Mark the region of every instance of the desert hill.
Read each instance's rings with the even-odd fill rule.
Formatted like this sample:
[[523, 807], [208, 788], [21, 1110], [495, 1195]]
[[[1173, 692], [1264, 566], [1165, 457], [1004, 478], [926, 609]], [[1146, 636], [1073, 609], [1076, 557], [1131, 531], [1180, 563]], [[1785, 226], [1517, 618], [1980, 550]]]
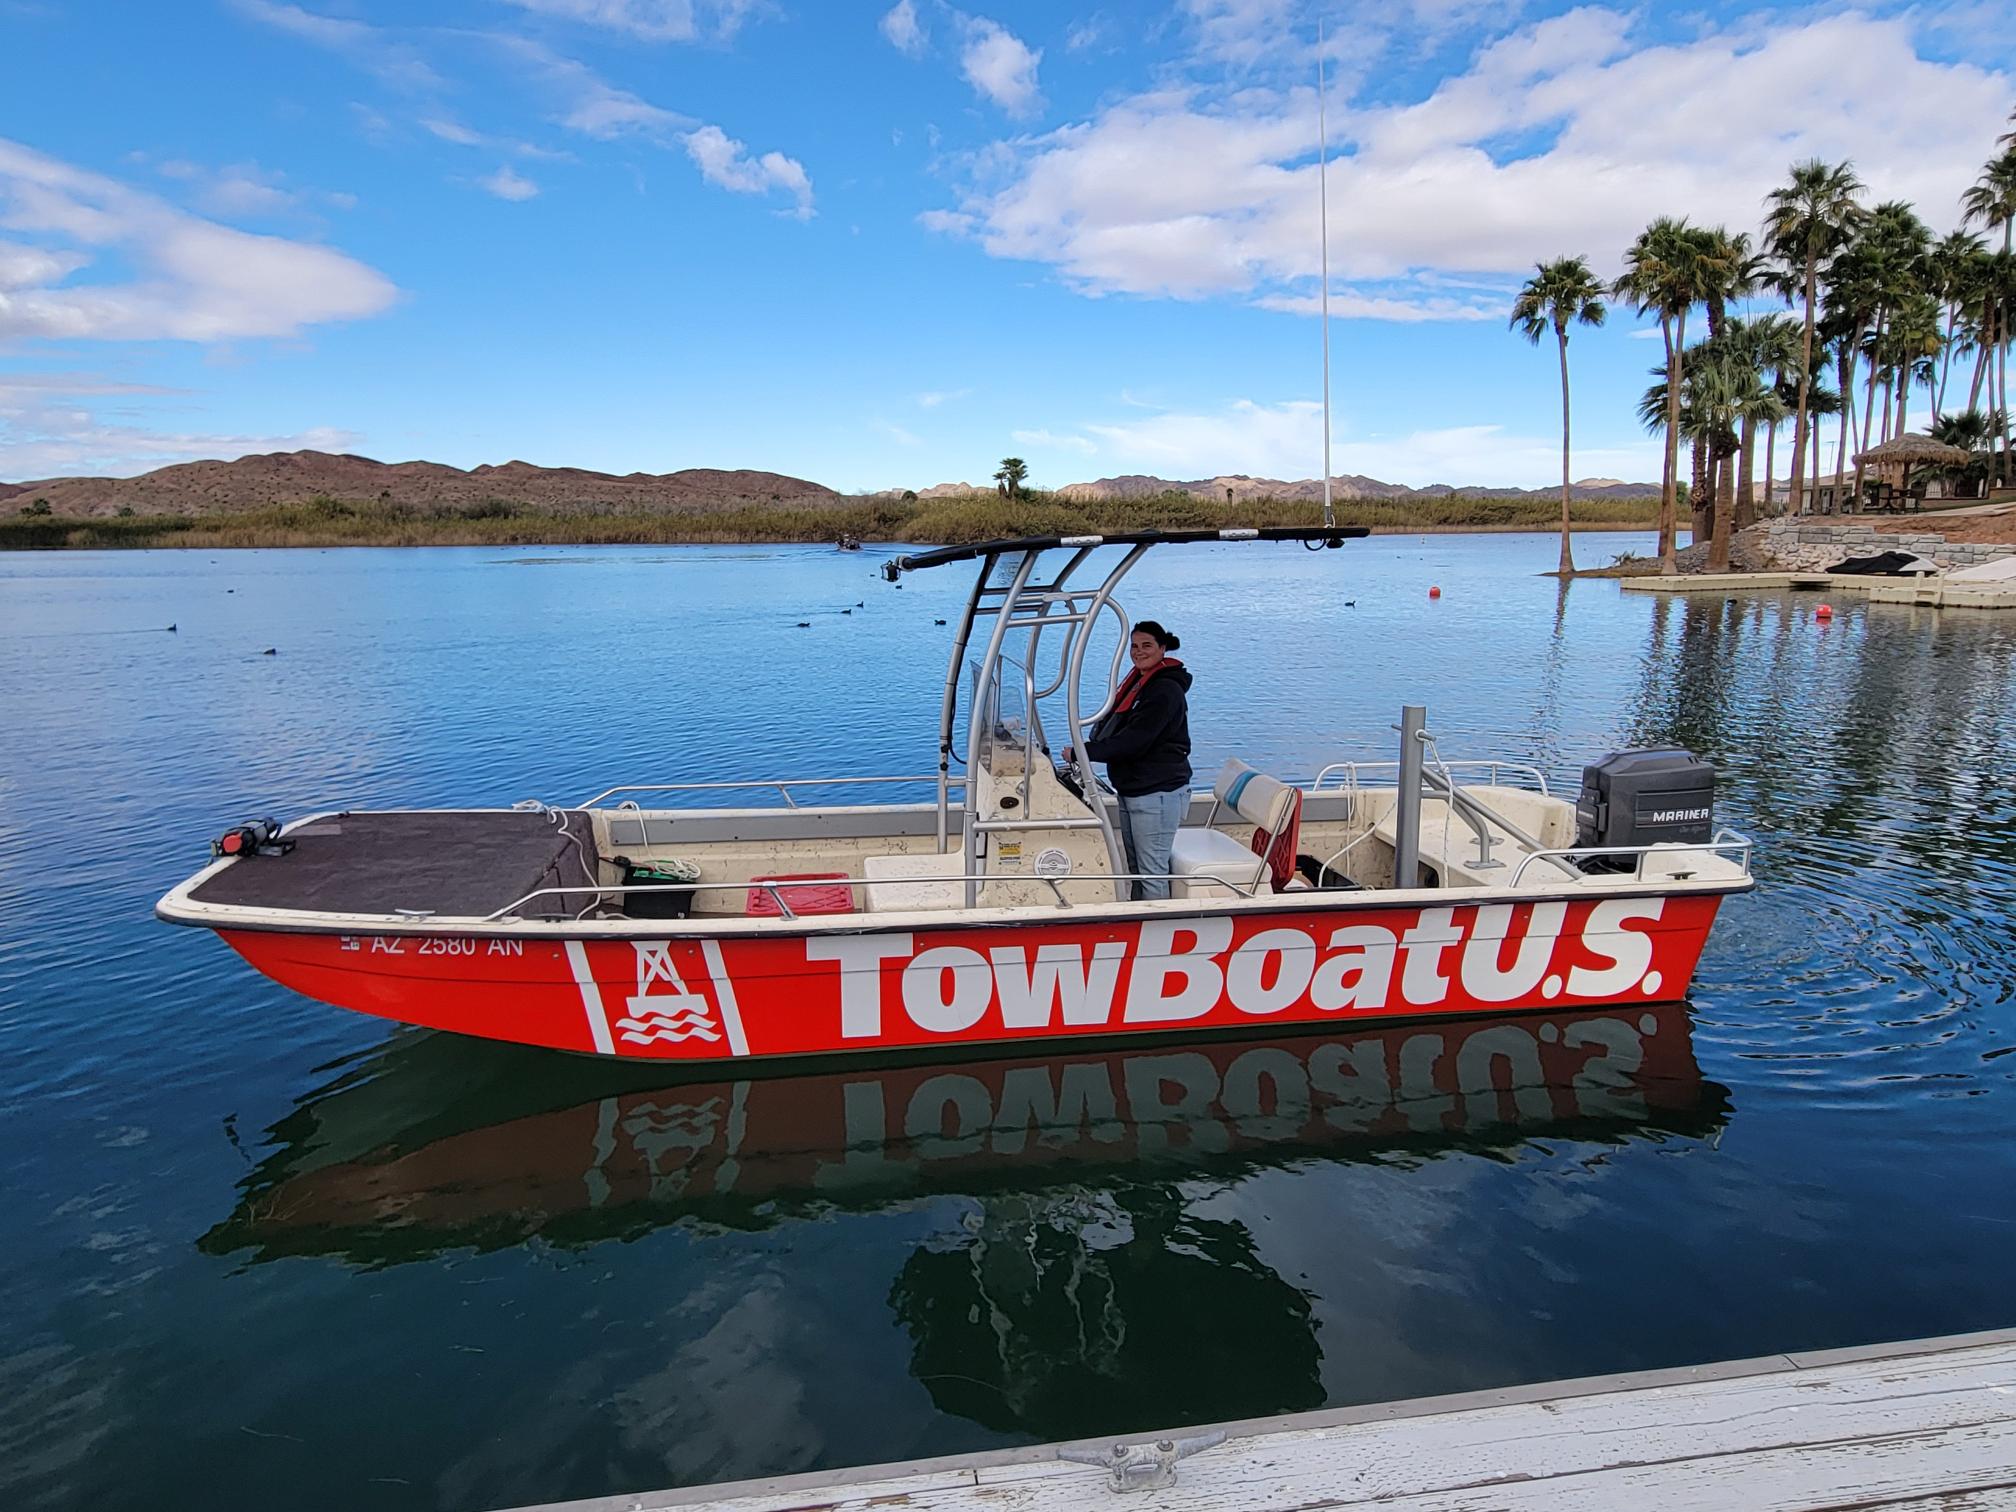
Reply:
[[[1153, 497], [1174, 492], [1217, 502], [1243, 502], [1256, 499], [1319, 500], [1323, 494], [1321, 479], [1280, 480], [1233, 474], [1202, 480], [1172, 481], [1150, 476], [1127, 475], [1067, 485], [1055, 491], [1064, 499], [1086, 501]], [[1474, 498], [1558, 498], [1559, 487], [1534, 489], [1437, 484], [1414, 488], [1359, 475], [1342, 475], [1331, 478], [1334, 499], [1384, 499], [1443, 498], [1458, 494]], [[1659, 493], [1658, 484], [1633, 484], [1606, 478], [1590, 478], [1571, 484], [1572, 498], [1637, 498]]]
[[54, 515], [107, 517], [127, 508], [137, 515], [225, 514], [327, 497], [350, 502], [377, 500], [426, 508], [472, 507], [498, 501], [558, 511], [684, 513], [773, 504], [815, 505], [841, 502], [838, 492], [805, 480], [762, 471], [690, 469], [659, 475], [639, 473], [620, 476], [574, 468], [544, 468], [521, 461], [466, 470], [424, 461], [385, 463], [357, 455], [297, 451], [171, 465], [133, 478], [73, 477], [0, 485], [0, 498], [16, 503], [46, 498]]
[[[696, 514], [745, 507], [838, 505], [844, 497], [833, 489], [803, 479], [757, 470], [688, 469], [662, 474], [616, 475], [571, 467], [541, 467], [522, 461], [464, 469], [426, 461], [387, 463], [357, 455], [296, 451], [176, 464], [131, 478], [65, 477], [0, 485], [8, 513], [44, 498], [57, 516], [230, 514], [326, 497], [350, 503], [376, 501], [428, 510], [463, 509], [501, 503], [554, 513]], [[1148, 499], [1175, 492], [1214, 502], [1320, 499], [1323, 486], [1318, 479], [1282, 480], [1235, 474], [1188, 481], [1126, 475], [1064, 485], [1054, 491], [1064, 501]], [[1558, 489], [1436, 485], [1416, 489], [1358, 475], [1343, 475], [1331, 480], [1336, 499], [1407, 500], [1451, 497], [1534, 499], [1556, 497]], [[1657, 485], [1591, 477], [1571, 485], [1577, 499], [1641, 498], [1658, 492]], [[990, 492], [992, 485], [955, 482], [915, 490], [924, 501]], [[873, 497], [896, 498], [905, 491], [888, 488]]]

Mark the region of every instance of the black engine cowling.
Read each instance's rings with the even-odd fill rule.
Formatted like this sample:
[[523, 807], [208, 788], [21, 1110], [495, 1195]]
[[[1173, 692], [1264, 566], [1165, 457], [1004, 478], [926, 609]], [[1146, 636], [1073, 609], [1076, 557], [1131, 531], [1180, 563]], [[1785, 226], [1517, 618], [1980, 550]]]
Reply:
[[1585, 847], [1643, 846], [1657, 843], [1706, 844], [1712, 839], [1715, 772], [1710, 764], [1684, 750], [1667, 748], [1618, 751], [1585, 768], [1577, 806], [1577, 845]]

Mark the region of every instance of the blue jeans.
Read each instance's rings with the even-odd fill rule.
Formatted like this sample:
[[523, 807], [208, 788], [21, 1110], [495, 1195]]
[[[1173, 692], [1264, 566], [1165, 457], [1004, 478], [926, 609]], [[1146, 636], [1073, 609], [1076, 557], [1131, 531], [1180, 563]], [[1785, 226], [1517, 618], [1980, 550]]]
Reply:
[[1169, 899], [1171, 888], [1166, 875], [1170, 870], [1173, 841], [1189, 805], [1189, 794], [1186, 788], [1172, 791], [1120, 797], [1121, 828], [1128, 871], [1139, 874], [1156, 874], [1152, 880], [1136, 880], [1132, 885], [1132, 898], [1140, 901]]

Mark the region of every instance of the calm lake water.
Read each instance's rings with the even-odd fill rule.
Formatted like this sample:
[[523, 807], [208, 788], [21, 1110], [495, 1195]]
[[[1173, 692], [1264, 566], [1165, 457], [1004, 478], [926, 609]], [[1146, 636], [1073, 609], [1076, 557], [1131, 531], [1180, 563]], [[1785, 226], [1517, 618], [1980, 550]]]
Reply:
[[[1823, 628], [1808, 597], [1668, 600], [1547, 579], [1549, 537], [1386, 538], [1319, 555], [1271, 545], [1164, 550], [1145, 561], [1126, 600], [1184, 636], [1201, 770], [1234, 753], [1287, 775], [1390, 752], [1402, 700], [1426, 702], [1445, 752], [1530, 760], [1571, 786], [1583, 762], [1624, 744], [1683, 743], [1719, 764], [1720, 819], [1760, 838], [1759, 891], [1727, 905], [1689, 1003], [1628, 1018], [1535, 1018], [1290, 1040], [670, 1087], [586, 1061], [397, 1029], [287, 994], [203, 933], [155, 924], [149, 908], [228, 822], [326, 808], [576, 801], [615, 782], [928, 770], [944, 650], [966, 585], [955, 569], [885, 586], [873, 550], [655, 548], [0, 556], [0, 1504], [17, 1508], [478, 1509], [1580, 1375], [2001, 1326], [2016, 1322], [2016, 949], [2016, 617], [1845, 602]], [[1580, 542], [1585, 561], [1647, 542], [1609, 535]]]

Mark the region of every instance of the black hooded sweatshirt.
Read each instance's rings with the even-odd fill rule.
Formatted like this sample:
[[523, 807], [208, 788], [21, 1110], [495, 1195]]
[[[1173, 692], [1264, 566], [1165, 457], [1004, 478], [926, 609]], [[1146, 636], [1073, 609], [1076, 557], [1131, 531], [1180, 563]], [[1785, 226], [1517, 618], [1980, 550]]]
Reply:
[[1124, 797], [1172, 791], [1187, 786], [1192, 777], [1186, 694], [1193, 681], [1191, 672], [1179, 663], [1170, 663], [1150, 676], [1129, 708], [1109, 714], [1099, 722], [1085, 747], [1090, 759], [1106, 764], [1113, 788]]

